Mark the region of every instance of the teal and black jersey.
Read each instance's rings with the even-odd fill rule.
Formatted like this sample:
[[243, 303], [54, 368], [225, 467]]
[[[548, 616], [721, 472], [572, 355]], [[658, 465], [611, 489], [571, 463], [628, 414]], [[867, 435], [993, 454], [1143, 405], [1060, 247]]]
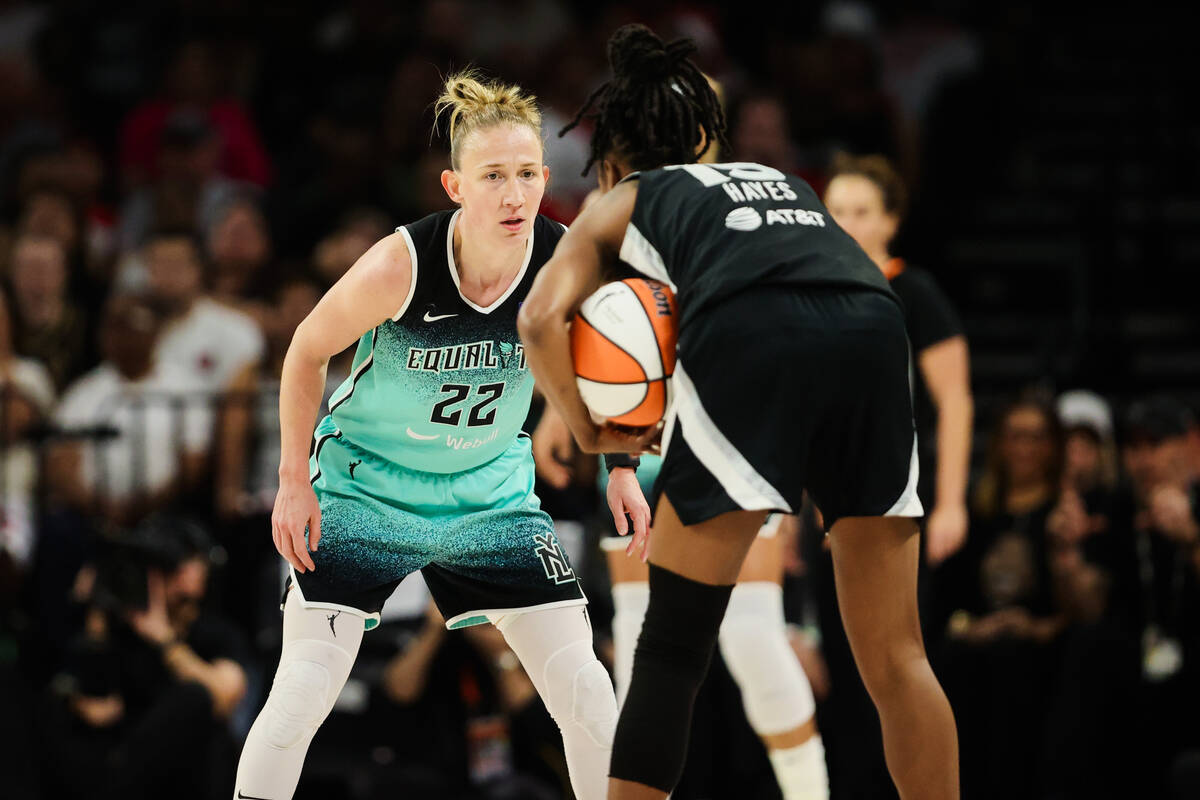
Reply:
[[678, 298], [681, 331], [704, 308], [753, 286], [825, 287], [879, 292], [899, 303], [878, 267], [832, 219], [812, 188], [804, 180], [755, 163], [677, 165], [633, 174], [625, 179], [638, 181], [637, 201], [620, 252], [620, 259], [641, 273], [671, 285]]
[[330, 400], [330, 417], [340, 434], [358, 447], [396, 465], [425, 472], [456, 473], [482, 465], [504, 452], [518, 435], [529, 409], [533, 383], [517, 333], [516, 316], [538, 270], [549, 260], [565, 228], [542, 215], [534, 220], [523, 266], [507, 292], [488, 307], [480, 307], [461, 295], [453, 253], [453, 231], [459, 212], [446, 210], [397, 229], [406, 239], [414, 273], [408, 299], [395, 316], [364, 335], [358, 345], [351, 374]]

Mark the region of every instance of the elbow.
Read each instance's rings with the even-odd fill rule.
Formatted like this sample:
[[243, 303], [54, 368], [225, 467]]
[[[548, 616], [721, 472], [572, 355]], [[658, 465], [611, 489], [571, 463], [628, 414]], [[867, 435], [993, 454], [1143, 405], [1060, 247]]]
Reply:
[[532, 345], [536, 346], [544, 342], [546, 333], [553, 323], [556, 316], [555, 311], [550, 305], [531, 297], [522, 306], [518, 314], [517, 325], [520, 338], [523, 344], [527, 346]]

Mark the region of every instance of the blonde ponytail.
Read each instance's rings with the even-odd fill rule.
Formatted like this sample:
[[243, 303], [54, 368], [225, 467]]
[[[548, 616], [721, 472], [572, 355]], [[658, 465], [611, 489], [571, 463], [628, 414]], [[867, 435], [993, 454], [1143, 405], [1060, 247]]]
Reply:
[[435, 105], [435, 120], [440, 120], [443, 113], [449, 111], [449, 131], [452, 167], [460, 168], [459, 156], [464, 142], [472, 132], [504, 124], [529, 126], [541, 141], [541, 115], [536, 103], [536, 98], [522, 92], [519, 86], [487, 81], [475, 70], [466, 70], [449, 76]]

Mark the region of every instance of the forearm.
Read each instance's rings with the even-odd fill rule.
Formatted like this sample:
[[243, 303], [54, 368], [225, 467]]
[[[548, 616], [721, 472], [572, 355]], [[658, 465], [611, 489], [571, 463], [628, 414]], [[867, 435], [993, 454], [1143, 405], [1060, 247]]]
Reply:
[[427, 628], [398, 656], [389, 665], [385, 671], [384, 677], [385, 691], [395, 701], [401, 703], [411, 703], [419, 697], [425, 687], [429, 669], [440, 645], [442, 634], [437, 628]]
[[240, 373], [225, 396], [220, 421], [216, 461], [217, 501], [219, 510], [225, 513], [233, 512], [245, 484], [246, 467], [253, 421], [252, 410], [258, 378], [256, 366], [249, 366]]
[[938, 408], [937, 439], [937, 465], [935, 489], [935, 505], [951, 504], [956, 505], [965, 505], [971, 446], [973, 419], [973, 401], [969, 392], [959, 392], [944, 398]]
[[282, 372], [279, 398], [281, 438], [280, 476], [308, 475], [308, 459], [312, 435], [323, 395], [328, 361], [314, 356], [305, 348], [299, 329], [285, 358]]
[[215, 712], [222, 718], [228, 719], [246, 692], [246, 680], [244, 672], [236, 663], [225, 659], [219, 659], [211, 663], [201, 658], [185, 642], [176, 642], [164, 648], [164, 658], [169, 670], [180, 680], [200, 683], [210, 694]]
[[528, 365], [547, 400], [566, 424], [582, 447], [586, 445], [592, 426], [590, 414], [578, 392], [571, 353], [569, 335], [565, 317], [552, 311], [527, 319], [522, 328], [522, 337]]

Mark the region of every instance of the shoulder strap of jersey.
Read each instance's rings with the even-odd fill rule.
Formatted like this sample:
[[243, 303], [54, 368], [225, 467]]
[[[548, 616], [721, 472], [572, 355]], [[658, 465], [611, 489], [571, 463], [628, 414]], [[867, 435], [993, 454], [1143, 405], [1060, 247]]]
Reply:
[[423, 274], [434, 275], [440, 264], [444, 270], [445, 234], [448, 222], [454, 212], [450, 210], [432, 213], [417, 221], [397, 228], [405, 240], [410, 257], [412, 272], [409, 293], [404, 303], [392, 317], [393, 322], [401, 319], [410, 306], [418, 290], [418, 284]]

